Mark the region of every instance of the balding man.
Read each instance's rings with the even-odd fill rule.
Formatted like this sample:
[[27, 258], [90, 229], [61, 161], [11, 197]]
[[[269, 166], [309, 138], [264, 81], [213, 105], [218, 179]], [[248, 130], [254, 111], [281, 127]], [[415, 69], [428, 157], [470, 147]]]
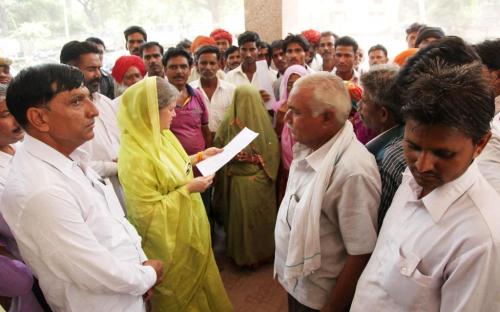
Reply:
[[298, 80], [290, 93], [288, 104], [289, 110], [285, 118], [296, 142], [286, 193], [280, 207], [275, 232], [276, 249], [275, 258], [275, 271], [280, 283], [288, 293], [289, 311], [331, 311], [334, 307], [340, 311], [348, 309], [358, 279], [375, 245], [377, 229], [377, 210], [380, 199], [381, 183], [375, 159], [356, 138], [351, 123], [346, 121], [351, 110], [350, 98], [341, 80], [330, 73], [321, 72], [309, 75]]

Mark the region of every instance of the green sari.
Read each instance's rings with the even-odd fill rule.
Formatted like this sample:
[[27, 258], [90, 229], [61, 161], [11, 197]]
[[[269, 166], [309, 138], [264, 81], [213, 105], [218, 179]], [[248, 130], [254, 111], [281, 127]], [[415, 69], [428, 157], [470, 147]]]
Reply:
[[262, 160], [260, 164], [232, 161], [217, 173], [215, 185], [214, 202], [215, 209], [223, 213], [227, 235], [227, 254], [239, 265], [252, 265], [271, 258], [274, 254], [274, 231], [277, 211], [275, 183], [280, 162], [279, 142], [272, 125], [270, 117], [265, 108], [258, 91], [249, 85], [242, 85], [235, 90], [233, 101], [219, 127], [213, 144], [217, 147], [223, 147], [245, 127], [259, 133], [258, 137], [248, 146], [243, 150], [249, 153], [260, 155]]
[[190, 159], [179, 142], [170, 130], [160, 131], [159, 112], [155, 76], [143, 80], [130, 87], [123, 95], [118, 114], [118, 121], [121, 132], [121, 146], [119, 154], [118, 170], [119, 178], [124, 190], [129, 220], [136, 228], [142, 238], [142, 245], [147, 256], [152, 259], [161, 259], [164, 263], [164, 277], [162, 283], [155, 287], [152, 301], [153, 311], [231, 311], [232, 307], [223, 286], [211, 247], [210, 228], [202, 201], [199, 193], [189, 193], [186, 185], [193, 177]]

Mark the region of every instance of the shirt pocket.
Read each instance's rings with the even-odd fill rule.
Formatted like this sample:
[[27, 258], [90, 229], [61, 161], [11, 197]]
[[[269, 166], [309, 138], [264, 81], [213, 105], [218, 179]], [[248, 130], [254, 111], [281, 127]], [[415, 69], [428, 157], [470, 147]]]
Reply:
[[436, 277], [424, 274], [417, 268], [422, 259], [414, 254], [410, 253], [404, 254], [399, 247], [393, 263], [381, 263], [387, 268], [383, 278], [383, 283], [389, 296], [404, 310], [413, 311], [439, 311], [439, 304], [435, 304], [439, 299], [439, 283]]

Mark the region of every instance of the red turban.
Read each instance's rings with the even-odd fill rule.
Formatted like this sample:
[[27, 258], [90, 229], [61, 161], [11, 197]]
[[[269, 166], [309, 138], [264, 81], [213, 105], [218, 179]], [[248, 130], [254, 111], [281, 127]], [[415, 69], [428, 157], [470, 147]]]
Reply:
[[191, 47], [191, 51], [194, 55], [199, 48], [203, 46], [210, 45], [216, 46], [216, 43], [214, 39], [210, 37], [202, 36], [197, 36], [192, 43]]
[[121, 84], [124, 76], [130, 67], [135, 66], [140, 72], [143, 77], [146, 73], [145, 66], [143, 60], [139, 57], [135, 55], [126, 55], [118, 58], [116, 61], [111, 73], [114, 78], [117, 82]]
[[219, 28], [217, 28], [210, 33], [210, 37], [217, 41], [218, 40], [224, 39], [228, 41], [231, 46], [232, 44], [232, 36], [230, 33], [223, 29]]
[[406, 50], [405, 50], [399, 54], [394, 58], [394, 63], [395, 63], [402, 67], [406, 62], [408, 58], [412, 57], [418, 50], [417, 48], [410, 48]]
[[350, 96], [352, 102], [355, 103], [356, 103], [361, 99], [363, 91], [361, 88], [361, 87], [354, 83], [349, 81], [344, 81], [344, 84]]
[[311, 29], [307, 30], [306, 30], [301, 33], [311, 45], [316, 46], [318, 46], [320, 41], [321, 34], [319, 31]]

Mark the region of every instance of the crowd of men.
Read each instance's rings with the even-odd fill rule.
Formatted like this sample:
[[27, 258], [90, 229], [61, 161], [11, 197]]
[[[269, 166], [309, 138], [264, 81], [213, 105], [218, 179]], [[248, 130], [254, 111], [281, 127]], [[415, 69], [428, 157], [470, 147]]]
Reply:
[[[71, 66], [71, 71], [48, 65], [25, 68], [15, 78], [8, 73], [12, 60], [0, 56], [0, 191], [3, 195], [0, 204], [0, 296], [12, 297], [9, 311], [145, 311], [153, 287], [158, 284], [169, 264], [147, 258], [141, 248], [141, 239], [126, 217], [126, 210], [117, 169], [120, 134], [116, 119], [122, 92], [147, 76], [165, 77], [179, 92], [176, 113], [170, 128], [190, 156], [212, 146], [214, 137], [237, 87], [248, 83], [258, 90], [272, 120], [276, 117], [271, 105], [284, 95], [283, 77], [288, 67], [299, 64], [308, 72], [294, 83], [287, 100], [284, 121], [295, 143], [286, 189], [278, 210], [275, 231], [274, 276], [288, 293], [288, 311], [500, 311], [500, 38], [471, 45], [456, 36], [445, 35], [443, 29], [414, 23], [406, 31], [407, 49], [391, 58], [382, 43], [367, 48], [368, 70], [360, 67], [364, 51], [353, 38], [326, 31], [309, 30], [267, 43], [254, 31], [244, 31], [233, 43], [233, 34], [217, 28], [208, 36], [200, 36], [166, 49], [158, 42], [149, 40], [144, 28], [132, 25], [123, 32], [128, 55], [118, 57], [110, 74], [102, 68], [105, 43], [96, 37], [66, 43], [60, 51], [60, 62]], [[211, 191], [201, 194], [210, 218]]]

